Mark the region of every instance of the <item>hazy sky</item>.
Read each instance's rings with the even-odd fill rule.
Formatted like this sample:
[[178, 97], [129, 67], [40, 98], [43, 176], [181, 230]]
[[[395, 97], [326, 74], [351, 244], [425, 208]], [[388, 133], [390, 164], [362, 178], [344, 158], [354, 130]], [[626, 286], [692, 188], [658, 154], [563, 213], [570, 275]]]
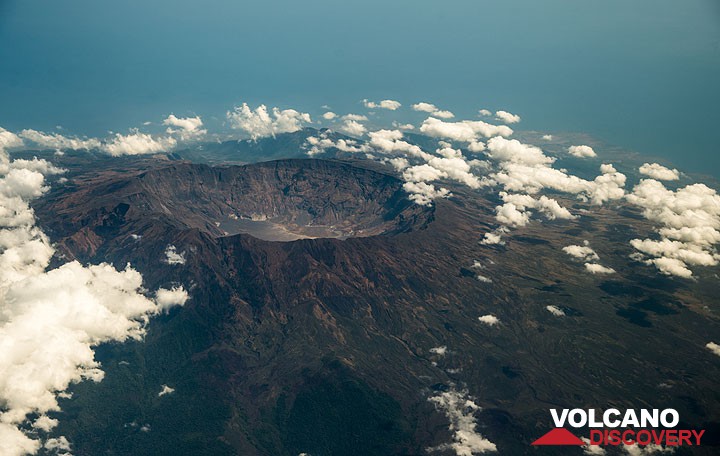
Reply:
[[683, 168], [720, 174], [720, 115], [720, 3], [716, 0], [497, 0], [367, 0], [363, 1], [307, 0], [258, 1], [114, 0], [0, 0], [0, 126], [13, 130], [29, 128], [48, 130], [60, 125], [77, 134], [102, 135], [108, 130], [120, 131], [172, 113], [222, 117], [227, 109], [243, 101], [296, 108], [316, 114], [325, 103], [340, 112], [359, 110], [359, 99], [394, 98], [406, 104], [426, 100], [470, 118], [479, 108], [504, 109], [523, 115], [522, 129], [587, 132], [609, 142], [642, 152], [669, 157]]

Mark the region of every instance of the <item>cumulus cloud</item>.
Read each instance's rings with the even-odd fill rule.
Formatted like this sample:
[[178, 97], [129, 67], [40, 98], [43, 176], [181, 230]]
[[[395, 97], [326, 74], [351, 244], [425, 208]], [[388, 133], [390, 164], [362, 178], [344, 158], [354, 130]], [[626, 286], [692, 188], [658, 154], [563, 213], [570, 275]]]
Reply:
[[568, 149], [568, 153], [576, 157], [583, 158], [589, 158], [596, 157], [597, 155], [591, 146], [584, 145], [580, 145], [578, 146], [570, 146]]
[[19, 135], [23, 138], [33, 143], [42, 148], [60, 150], [68, 149], [81, 150], [99, 149], [102, 144], [100, 140], [93, 138], [80, 138], [68, 137], [55, 133], [45, 133], [31, 129], [26, 129], [21, 131]]
[[177, 145], [177, 140], [171, 136], [154, 138], [151, 134], [142, 133], [134, 129], [132, 132], [126, 135], [117, 133], [106, 142], [102, 144], [102, 150], [113, 156], [132, 155], [139, 155], [166, 152]]
[[333, 112], [326, 112], [321, 116], [326, 120], [332, 120], [336, 118], [337, 116], [337, 114]]
[[427, 206], [432, 204], [433, 200], [450, 196], [450, 192], [445, 188], [437, 188], [433, 185], [425, 182], [406, 182], [403, 184], [403, 188], [409, 195], [409, 199], [417, 204]]
[[720, 356], [720, 345], [717, 344], [713, 342], [708, 342], [705, 347], [711, 351], [713, 353], [718, 356]]
[[513, 114], [506, 111], [500, 110], [495, 113], [496, 119], [501, 121], [507, 124], [512, 124], [517, 123], [521, 121], [521, 117]]
[[333, 149], [339, 150], [339, 151], [352, 153], [365, 152], [370, 151], [364, 144], [360, 144], [354, 140], [341, 138], [336, 141], [330, 138], [327, 131], [325, 131], [316, 136], [307, 137], [304, 146], [309, 156], [313, 156], [321, 154]]
[[430, 158], [426, 164], [444, 173], [446, 177], [459, 182], [473, 189], [477, 189], [481, 186], [479, 178], [472, 173], [470, 164], [464, 158], [461, 151], [447, 147], [436, 150], [436, 153], [441, 156]]
[[177, 146], [178, 140], [182, 141], [197, 140], [206, 134], [208, 130], [202, 129], [203, 123], [200, 117], [179, 118], [171, 114], [162, 123], [167, 126], [167, 136], [156, 136], [133, 129], [127, 134], [115, 133], [106, 139], [69, 137], [56, 133], [46, 133], [30, 129], [21, 130], [19, 136], [41, 148], [54, 149], [59, 151], [67, 149], [80, 150], [88, 150], [97, 149], [114, 156], [151, 154], [167, 152]]
[[175, 389], [164, 384], [161, 386], [161, 390], [158, 394], [158, 397], [160, 397], [174, 393]]
[[579, 260], [584, 262], [585, 269], [592, 274], [607, 274], [616, 272], [612, 268], [606, 267], [600, 264], [596, 263], [600, 258], [594, 250], [589, 246], [589, 242], [586, 240], [583, 245], [572, 245], [563, 247], [563, 251], [569, 255]]
[[486, 137], [501, 136], [509, 136], [513, 134], [513, 130], [505, 125], [497, 126], [481, 121], [446, 122], [434, 117], [430, 117], [424, 121], [420, 128], [421, 132], [432, 137], [440, 138], [469, 143], [478, 140], [480, 136]]
[[[600, 205], [607, 201], [621, 199], [625, 194], [626, 176], [618, 172], [612, 165], [604, 164], [600, 166], [601, 173], [592, 182], [551, 167], [557, 159], [547, 156], [539, 147], [496, 136], [488, 140], [486, 154], [495, 165], [494, 170], [481, 179], [481, 185], [500, 186], [506, 191], [499, 193], [505, 203], [496, 208], [496, 219], [505, 226], [525, 226], [531, 219], [531, 210], [543, 214], [549, 219], [571, 219], [575, 217], [556, 200], [543, 195], [538, 198], [532, 196], [546, 189], [575, 195], [578, 199]], [[487, 233], [482, 244], [501, 244], [501, 232]]]
[[459, 391], [453, 388], [448, 391], [442, 392], [435, 396], [428, 398], [438, 410], [443, 412], [450, 422], [449, 430], [453, 432], [453, 442], [430, 448], [427, 451], [454, 451], [457, 456], [472, 456], [470, 455], [497, 451], [496, 445], [481, 435], [477, 430], [477, 423], [474, 415], [482, 409], [468, 396], [467, 391]]
[[326, 131], [317, 136], [311, 136], [306, 139], [304, 146], [307, 150], [307, 154], [312, 157], [326, 152], [332, 149], [336, 149], [342, 152], [348, 152], [352, 153], [361, 152], [367, 152], [369, 149], [364, 144], [360, 144], [356, 141], [352, 139], [346, 139], [342, 138], [335, 141], [329, 137]]
[[343, 116], [342, 117], [343, 120], [347, 120], [361, 122], [366, 121], [368, 120], [367, 116], [359, 114], [350, 113]]
[[602, 456], [606, 455], [606, 451], [602, 447], [598, 445], [592, 445], [590, 439], [585, 437], [581, 437], [581, 440], [586, 443], [582, 446], [584, 455], [597, 456]]
[[483, 239], [481, 240], [481, 244], [486, 245], [503, 245], [505, 241], [502, 241], [502, 235], [505, 231], [499, 229], [491, 232], [485, 233]]
[[680, 175], [679, 171], [676, 169], [670, 169], [661, 165], [657, 163], [644, 163], [639, 169], [640, 174], [647, 176], [653, 179], [660, 180], [671, 181], [679, 179]]
[[478, 317], [478, 319], [480, 322], [485, 324], [489, 326], [493, 326], [498, 325], [500, 321], [496, 316], [489, 314], [486, 315]]
[[164, 262], [170, 265], [183, 265], [186, 263], [186, 259], [185, 252], [178, 253], [176, 247], [173, 245], [167, 245], [165, 252], [165, 257]]
[[595, 263], [585, 263], [585, 267], [587, 271], [593, 274], [608, 274], [615, 273], [614, 269]]
[[243, 103], [243, 105], [225, 113], [231, 128], [243, 131], [249, 135], [252, 140], [256, 140], [265, 137], [273, 137], [278, 134], [285, 133], [290, 133], [298, 131], [306, 124], [311, 123], [311, 118], [309, 114], [300, 112], [293, 109], [281, 110], [275, 106], [270, 113], [265, 105], [260, 105], [254, 110], [249, 107], [247, 103]]
[[3, 154], [6, 149], [21, 147], [23, 143], [22, 139], [14, 133], [4, 129], [5, 128], [0, 127], [0, 154]]
[[622, 448], [627, 455], [632, 456], [647, 456], [657, 454], [667, 454], [674, 453], [675, 450], [674, 447], [664, 447], [657, 444], [652, 443], [648, 445], [643, 447], [636, 444], [630, 445], [623, 445]]
[[369, 139], [368, 146], [374, 150], [380, 151], [386, 154], [403, 154], [422, 159], [426, 161], [433, 157], [432, 155], [425, 152], [418, 146], [403, 140], [404, 134], [398, 130], [379, 130], [368, 133]]
[[175, 306], [183, 306], [189, 298], [189, 295], [182, 285], [169, 289], [159, 288], [156, 293], [155, 301], [160, 310], [165, 311]]
[[560, 308], [554, 305], [548, 305], [545, 309], [553, 315], [559, 317], [564, 316], [566, 315], [564, 311]]
[[583, 246], [577, 245], [564, 246], [562, 250], [569, 255], [580, 260], [584, 261], [588, 261], [599, 260], [599, 257], [594, 250], [590, 247], [588, 241], [585, 241]]
[[492, 111], [486, 109], [482, 109], [478, 111], [479, 115], [487, 117], [492, 115]]
[[447, 346], [441, 346], [437, 347], [434, 347], [429, 350], [430, 352], [431, 353], [443, 356], [447, 353]]
[[[35, 218], [29, 202], [47, 190], [44, 173], [52, 174], [60, 171], [50, 165], [41, 166], [37, 161], [10, 162], [0, 149], [0, 157], [5, 164], [0, 171], [0, 271], [0, 301], [3, 316], [0, 322], [0, 400], [3, 406], [0, 412], [0, 454], [11, 456], [34, 454], [40, 449], [69, 451], [70, 445], [63, 436], [41, 441], [57, 424], [57, 420], [48, 417], [48, 413], [59, 411], [57, 397], [64, 394], [71, 384], [86, 380], [101, 381], [104, 374], [94, 356], [94, 347], [104, 342], [140, 339], [144, 334], [149, 317], [163, 311], [163, 306], [144, 295], [141, 275], [129, 266], [120, 271], [107, 264], [84, 266], [75, 260], [54, 269], [48, 269], [54, 250], [46, 235], [35, 224]], [[33, 162], [32, 166], [26, 169], [21, 165]]]
[[454, 114], [450, 111], [442, 110], [433, 104], [424, 102], [414, 104], [411, 106], [414, 111], [430, 113], [433, 117], [446, 119], [453, 118]]
[[557, 201], [543, 195], [536, 199], [529, 195], [519, 194], [510, 194], [506, 192], [501, 192], [500, 195], [505, 204], [496, 207], [496, 219], [501, 223], [508, 226], [524, 226], [529, 223], [531, 215], [530, 210], [536, 211], [544, 215], [548, 220], [561, 219], [571, 219], [576, 218], [567, 209], [559, 205]]
[[363, 135], [367, 132], [367, 128], [362, 124], [355, 120], [346, 119], [338, 128], [338, 130], [349, 135], [359, 137]]
[[674, 191], [668, 189], [659, 181], [652, 179], [644, 179], [626, 197], [629, 202], [643, 209], [643, 214], [647, 219], [660, 225], [656, 230], [661, 239], [633, 239], [630, 243], [637, 251], [637, 258], [648, 264], [653, 265], [663, 274], [688, 278], [692, 276], [691, 266], [715, 266], [720, 258], [714, 247], [720, 240], [720, 197], [716, 191], [703, 184], [692, 184]]
[[63, 436], [57, 438], [53, 438], [49, 439], [45, 442], [44, 447], [47, 450], [57, 452], [58, 454], [70, 456], [68, 453], [59, 453], [62, 452], [67, 452], [71, 451], [71, 446], [67, 439]]
[[398, 101], [386, 99], [379, 102], [375, 102], [364, 99], [363, 102], [364, 106], [370, 109], [384, 109], [394, 111], [398, 109], [402, 106]]
[[548, 141], [552, 141], [553, 139], [553, 135], [547, 134], [542, 136], [542, 139]]
[[410, 131], [415, 129], [415, 126], [409, 123], [403, 124], [397, 122], [393, 122], [393, 126], [398, 129], [401, 130]]
[[308, 153], [312, 155], [320, 153], [332, 148], [351, 152], [380, 153], [384, 155], [380, 160], [390, 164], [396, 169], [402, 172], [401, 176], [405, 182], [404, 189], [410, 194], [409, 198], [418, 204], [425, 205], [431, 205], [433, 199], [442, 198], [450, 196], [450, 192], [444, 188], [436, 188], [431, 182], [441, 179], [453, 180], [473, 188], [479, 188], [481, 183], [478, 177], [472, 172], [473, 164], [467, 161], [460, 150], [454, 149], [446, 145], [436, 150], [434, 154], [424, 151], [418, 146], [405, 141], [403, 133], [398, 130], [378, 130], [368, 133], [368, 141], [363, 143], [334, 141], [325, 136], [308, 138], [307, 142], [309, 147]]
[[499, 161], [513, 163], [519, 163], [532, 166], [537, 165], [547, 165], [552, 163], [556, 160], [545, 155], [541, 149], [535, 146], [524, 144], [517, 140], [509, 140], [498, 136], [490, 139], [487, 144], [489, 157]]
[[207, 130], [202, 128], [203, 126], [203, 122], [199, 116], [183, 118], [179, 118], [172, 114], [163, 120], [163, 125], [169, 126], [166, 130], [168, 134], [174, 134], [179, 136], [181, 140], [185, 141], [197, 139], [207, 134]]

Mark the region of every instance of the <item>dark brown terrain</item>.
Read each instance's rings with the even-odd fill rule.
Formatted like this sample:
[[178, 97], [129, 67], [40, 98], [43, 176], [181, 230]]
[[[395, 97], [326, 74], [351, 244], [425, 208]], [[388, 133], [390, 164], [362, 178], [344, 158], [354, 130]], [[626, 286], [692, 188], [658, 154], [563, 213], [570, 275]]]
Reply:
[[[74, 399], [62, 402], [65, 416], [58, 429], [72, 441], [76, 455], [167, 454], [357, 455], [426, 454], [426, 448], [453, 441], [447, 418], [426, 399], [440, 391], [465, 388], [483, 409], [476, 413], [478, 431], [497, 445], [501, 454], [581, 454], [580, 448], [533, 448], [528, 445], [552, 426], [548, 408], [675, 407], [688, 427], [708, 429], [707, 444], [717, 443], [720, 418], [719, 363], [703, 346], [720, 326], [706, 304], [717, 299], [713, 268], [701, 272], [697, 282], [663, 278], [653, 269], [630, 260], [627, 240], [652, 229], [633, 208], [604, 208], [572, 221], [542, 222], [512, 232], [506, 246], [486, 247], [477, 241], [494, 226], [494, 197], [453, 187], [454, 196], [427, 209], [408, 202], [400, 181], [375, 165], [323, 160], [287, 160], [245, 166], [216, 168], [182, 162], [158, 161], [144, 169], [73, 171], [66, 186], [57, 186], [35, 205], [39, 221], [66, 260], [74, 257], [84, 262], [130, 263], [144, 275], [148, 289], [181, 283], [190, 289], [191, 300], [183, 307], [153, 321], [145, 342], [103, 346], [97, 353], [108, 375], [101, 384], [77, 384]], [[562, 247], [586, 239], [618, 274], [593, 276], [562, 252]], [[315, 237], [284, 242], [267, 241], [231, 228], [234, 219], [269, 220], [298, 237]], [[170, 265], [163, 262], [168, 244], [186, 256], [186, 264]], [[490, 327], [477, 321], [482, 314], [496, 314], [501, 324]], [[568, 315], [556, 318], [544, 308], [553, 303]], [[157, 397], [162, 383], [176, 388], [172, 396]], [[445, 357], [429, 352], [437, 346], [448, 346]], [[700, 454], [712, 454], [717, 447], [707, 447]], [[476, 279], [479, 273], [493, 281], [489, 283]], [[485, 269], [471, 268], [477, 260]], [[137, 430], [147, 423], [151, 432]]]

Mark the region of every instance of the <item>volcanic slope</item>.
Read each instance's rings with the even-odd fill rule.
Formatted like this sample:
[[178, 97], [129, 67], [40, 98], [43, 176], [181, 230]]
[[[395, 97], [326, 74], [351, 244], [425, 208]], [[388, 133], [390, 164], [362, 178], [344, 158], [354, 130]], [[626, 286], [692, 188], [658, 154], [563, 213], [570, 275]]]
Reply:
[[[495, 197], [450, 186], [454, 196], [429, 207], [412, 205], [397, 178], [359, 163], [316, 160], [285, 160], [238, 167], [223, 167], [161, 162], [155, 169], [74, 175], [66, 186], [57, 186], [35, 205], [40, 224], [57, 244], [62, 260], [128, 262], [142, 272], [149, 289], [181, 283], [190, 289], [191, 299], [184, 307], [152, 322], [145, 341], [99, 347], [98, 357], [107, 373], [103, 382], [76, 384], [72, 399], [63, 400], [58, 434], [68, 436], [76, 454], [159, 454], [358, 455], [425, 454], [427, 448], [454, 442], [447, 416], [427, 399], [446, 391], [473, 398], [483, 409], [474, 413], [478, 431], [504, 454], [535, 454], [528, 444], [552, 427], [548, 408], [601, 407], [637, 408], [655, 404], [677, 408], [688, 427], [718, 429], [718, 358], [704, 348], [708, 334], [718, 334], [720, 325], [707, 306], [718, 306], [714, 290], [698, 282], [671, 280], [628, 258], [632, 251], [626, 240], [652, 229], [645, 221], [619, 216], [618, 207], [605, 207], [576, 220], [538, 223], [514, 231], [504, 246], [487, 247], [477, 241], [494, 227]], [[568, 258], [561, 248], [587, 239], [617, 274], [596, 277]], [[296, 237], [280, 242], [263, 239], [228, 221], [271, 222]], [[500, 322], [490, 327], [477, 319], [490, 313]], [[552, 303], [566, 314], [560, 318], [545, 310]], [[548, 449], [546, 454], [568, 454], [565, 448]], [[163, 384], [175, 391], [159, 396]]]

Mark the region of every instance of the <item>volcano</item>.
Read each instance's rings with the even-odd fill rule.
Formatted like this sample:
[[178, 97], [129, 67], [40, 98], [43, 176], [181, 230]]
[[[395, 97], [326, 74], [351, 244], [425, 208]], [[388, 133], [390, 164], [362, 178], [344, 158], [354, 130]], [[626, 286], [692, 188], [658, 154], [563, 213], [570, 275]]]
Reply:
[[[713, 428], [711, 410], [718, 410], [718, 397], [713, 392], [720, 369], [693, 355], [703, 337], [680, 328], [707, 326], [700, 303], [715, 292], [694, 283], [660, 278], [651, 270], [637, 272], [627, 240], [646, 225], [631, 226], [613, 210], [596, 209], [591, 220], [557, 220], [516, 230], [505, 245], [480, 245], [481, 233], [494, 229], [496, 196], [448, 184], [453, 196], [422, 207], [411, 202], [391, 169], [360, 161], [297, 159], [222, 168], [165, 159], [138, 163], [99, 162], [92, 168], [72, 169], [67, 183], [55, 185], [34, 207], [40, 225], [57, 246], [57, 261], [110, 262], [119, 267], [129, 263], [143, 274], [147, 289], [184, 284], [192, 296], [186, 305], [152, 321], [145, 341], [101, 345], [96, 352], [106, 374], [104, 381], [75, 384], [72, 399], [61, 399], [63, 417], [57, 431], [73, 442], [74, 454], [277, 455], [425, 455], [428, 448], [450, 455], [459, 430], [487, 438], [508, 454], [533, 454], [532, 441], [552, 426], [547, 408], [572, 408], [584, 403], [632, 407], [631, 399], [653, 403], [661, 393], [664, 405], [678, 409], [690, 427]], [[627, 251], [617, 251], [616, 278], [608, 279], [580, 273], [561, 250], [571, 236], [592, 237], [594, 247], [627, 245]], [[566, 316], [560, 319], [545, 309], [550, 304], [560, 307]], [[498, 324], [487, 325], [477, 318], [493, 314]], [[183, 260], [169, 261], [169, 248]], [[546, 447], [550, 455], [563, 449]], [[640, 332], [645, 343], [634, 344]], [[670, 381], [674, 388], [656, 387]]]

